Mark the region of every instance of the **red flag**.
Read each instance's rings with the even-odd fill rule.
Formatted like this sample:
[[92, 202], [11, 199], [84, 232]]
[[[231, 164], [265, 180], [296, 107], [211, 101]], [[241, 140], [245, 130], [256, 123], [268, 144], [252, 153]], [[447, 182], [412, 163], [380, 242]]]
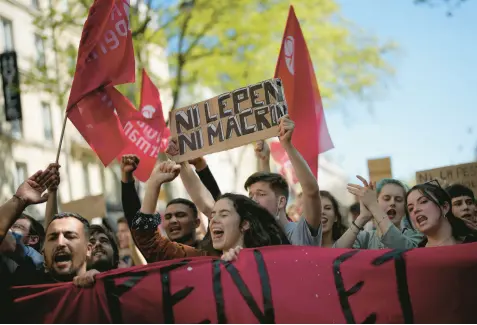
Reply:
[[68, 113], [68, 117], [91, 147], [96, 153], [105, 166], [115, 159], [118, 154], [127, 144], [127, 140], [124, 135], [122, 127], [117, 117], [114, 113], [114, 107], [109, 102], [107, 95], [104, 90], [91, 93], [77, 104]]
[[122, 155], [127, 154], [135, 154], [142, 160], [134, 174], [137, 179], [144, 182], [148, 180], [156, 162], [159, 152], [164, 152], [167, 147], [167, 140], [170, 135], [169, 129], [166, 126], [163, 114], [159, 91], [150, 80], [144, 69], [142, 76], [143, 77], [141, 96], [141, 111], [136, 110], [131, 102], [113, 87], [108, 88], [108, 92], [123, 126], [125, 135], [128, 139], [128, 144], [117, 157], [119, 161]]
[[333, 146], [326, 123], [319, 90], [310, 55], [297, 18], [294, 11], [293, 6], [290, 6], [289, 14], [275, 73], [275, 77], [281, 78], [283, 83], [290, 117], [296, 124], [292, 142], [307, 162], [316, 177], [318, 168], [318, 154], [324, 152], [334, 147]]
[[68, 103], [67, 111], [68, 117], [96, 153], [105, 166], [115, 159], [128, 143], [110, 100], [104, 90], [105, 87], [135, 81], [135, 63], [131, 32], [129, 28], [129, 0], [102, 0], [94, 2], [90, 9], [88, 18], [85, 23], [78, 51], [78, 57], [75, 74]]
[[79, 47], [75, 74], [67, 108], [70, 109], [89, 93], [101, 87], [113, 86], [120, 84], [135, 82], [135, 64], [131, 30], [129, 26], [129, 0], [102, 0], [94, 2], [89, 11], [89, 16], [85, 22]]

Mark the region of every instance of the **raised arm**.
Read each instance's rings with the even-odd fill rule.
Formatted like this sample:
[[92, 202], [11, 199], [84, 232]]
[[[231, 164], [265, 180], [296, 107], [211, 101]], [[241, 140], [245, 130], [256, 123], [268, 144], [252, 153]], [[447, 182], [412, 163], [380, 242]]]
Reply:
[[359, 240], [359, 236], [360, 232], [364, 231], [364, 226], [372, 219], [372, 215], [360, 200], [360, 213], [358, 217], [352, 222], [350, 226], [344, 234], [334, 243], [333, 248], [359, 248], [366, 249], [365, 244]]
[[318, 230], [321, 226], [321, 218], [322, 214], [321, 207], [321, 202], [318, 183], [310, 168], [302, 156], [294, 146], [291, 141], [295, 125], [293, 121], [289, 119], [287, 114], [280, 119], [279, 130], [279, 137], [281, 144], [287, 153], [291, 163], [295, 171], [298, 180], [302, 188], [303, 202], [303, 214], [309, 226], [314, 230]]
[[49, 194], [42, 195], [45, 191], [54, 181], [57, 176], [49, 170], [44, 171], [39, 171], [26, 180], [17, 190], [15, 195], [0, 207], [0, 244], [1, 244], [11, 226], [21, 214], [27, 206], [46, 202]]
[[124, 213], [130, 227], [135, 216], [137, 212], [141, 207], [141, 203], [135, 185], [135, 181], [133, 173], [137, 168], [140, 162], [140, 160], [137, 156], [133, 155], [123, 155], [121, 161], [121, 199]]
[[380, 207], [377, 200], [377, 194], [375, 188], [369, 186], [367, 181], [363, 177], [358, 176], [364, 186], [353, 184], [348, 184], [348, 191], [353, 194], [359, 197], [370, 212], [376, 222], [378, 229], [377, 233], [382, 243], [387, 247], [393, 249], [405, 249], [417, 247], [419, 241], [418, 237], [412, 236], [411, 237], [406, 235], [393, 224], [385, 212]]
[[215, 200], [207, 189], [200, 180], [198, 176], [194, 171], [189, 163], [185, 162], [181, 164], [181, 169], [180, 176], [184, 186], [192, 200], [197, 207], [199, 211], [200, 211], [209, 218], [210, 218], [215, 202]]
[[262, 140], [261, 140], [257, 142], [256, 141], [254, 150], [258, 161], [258, 171], [261, 172], [269, 172], [271, 171], [270, 164], [270, 148], [266, 141]]
[[55, 163], [48, 166], [51, 171], [57, 175], [57, 180], [51, 184], [48, 188], [48, 198], [45, 210], [45, 219], [44, 224], [48, 226], [55, 214], [58, 214], [58, 203], [57, 192], [60, 182], [60, 177], [59, 170], [61, 166]]
[[188, 162], [195, 167], [195, 170], [201, 181], [207, 189], [211, 194], [215, 201], [221, 196], [221, 192], [219, 187], [206, 161], [203, 157], [199, 157]]
[[[209, 218], [213, 209], [215, 203], [215, 199], [200, 180], [198, 176], [191, 167], [187, 161], [181, 164], [180, 172], [180, 176], [184, 186], [192, 200], [197, 207], [199, 211], [200, 211]], [[178, 149], [176, 141], [170, 138], [168, 149], [167, 147], [167, 154], [173, 156], [178, 154]]]
[[155, 167], [146, 185], [146, 190], [144, 199], [140, 210], [133, 219], [131, 230], [138, 247], [148, 263], [164, 260], [186, 257], [206, 255], [204, 251], [198, 250], [192, 247], [173, 242], [163, 236], [158, 229], [161, 221], [160, 215], [155, 213], [157, 201], [162, 184], [169, 182], [178, 177], [181, 167], [170, 160], [166, 162], [162, 162]]

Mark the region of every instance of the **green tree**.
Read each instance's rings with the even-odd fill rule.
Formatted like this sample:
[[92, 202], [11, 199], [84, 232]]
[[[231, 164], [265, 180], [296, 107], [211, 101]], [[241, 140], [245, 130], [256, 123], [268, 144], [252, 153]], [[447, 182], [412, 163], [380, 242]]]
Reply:
[[[155, 74], [149, 69], [150, 76], [159, 88], [169, 88], [173, 94], [172, 108], [177, 108], [182, 99], [196, 92], [198, 87], [207, 88], [216, 93], [233, 89], [273, 77], [290, 3], [284, 0], [222, 0], [218, 1], [200, 0], [135, 0], [131, 8], [131, 21], [137, 68], [147, 67], [151, 59], [157, 59], [159, 48], [167, 49], [164, 56], [169, 66], [170, 78]], [[315, 66], [322, 96], [327, 108], [335, 101], [348, 97], [369, 98], [370, 92], [376, 85], [381, 85], [387, 76], [393, 72], [388, 60], [396, 46], [392, 43], [380, 41], [343, 18], [335, 0], [320, 0], [310, 5], [310, 1], [298, 1], [295, 6]], [[93, 0], [50, 0], [48, 7], [38, 11], [34, 23], [44, 40], [47, 51], [45, 65], [33, 61], [23, 78], [27, 90], [50, 94], [63, 109], [66, 105], [75, 67], [77, 49], [82, 27]], [[139, 94], [137, 81], [136, 85], [124, 85], [119, 89], [137, 104]], [[198, 95], [193, 102], [206, 99]]]
[[[211, 1], [205, 0], [169, 1], [138, 0], [131, 8], [131, 23], [138, 69], [146, 65], [157, 52], [152, 44], [167, 49], [167, 60], [171, 75], [169, 79], [154, 75], [150, 77], [161, 87], [171, 87], [173, 98], [173, 107], [177, 107], [182, 96], [197, 86], [211, 88], [215, 93], [236, 88], [272, 77], [274, 73], [275, 66], [287, 17], [289, 2], [282, 0], [245, 0]], [[350, 96], [365, 97], [373, 87], [379, 84], [393, 71], [387, 59], [396, 47], [393, 43], [379, 41], [340, 16], [339, 8], [334, 0], [322, 0], [310, 6], [308, 2], [297, 2], [295, 9], [301, 23], [316, 70], [322, 95], [327, 103]], [[75, 56], [82, 25], [92, 1], [68, 1], [67, 11], [60, 7], [64, 0], [51, 0], [51, 5], [37, 14], [35, 26], [42, 31], [53, 58], [48, 58], [46, 66], [33, 65], [26, 78], [29, 88], [50, 93], [56, 97], [60, 106], [64, 107], [74, 69]], [[121, 88], [132, 97], [138, 93], [132, 85]], [[76, 36], [78, 41], [65, 42], [67, 34]]]

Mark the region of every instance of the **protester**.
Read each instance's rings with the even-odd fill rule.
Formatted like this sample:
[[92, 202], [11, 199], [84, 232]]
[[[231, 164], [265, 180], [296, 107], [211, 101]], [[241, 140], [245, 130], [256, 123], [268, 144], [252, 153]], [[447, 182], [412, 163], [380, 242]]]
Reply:
[[171, 161], [161, 162], [156, 168], [147, 183], [145, 196], [141, 209], [137, 214], [132, 224], [132, 231], [138, 246], [148, 262], [186, 257], [222, 254], [237, 246], [244, 247], [256, 247], [288, 243], [282, 231], [278, 226], [272, 215], [251, 200], [243, 196], [232, 194], [223, 194], [213, 207], [209, 229], [212, 246], [206, 247], [202, 245], [198, 248], [171, 241], [161, 235], [157, 228], [161, 221], [160, 215], [155, 212], [156, 199], [159, 194], [162, 185], [175, 179], [181, 171], [181, 166]]
[[36, 220], [30, 216], [24, 213], [22, 213], [12, 226], [9, 232], [7, 233], [6, 238], [10, 244], [8, 246], [4, 241], [0, 246], [0, 252], [7, 258], [4, 261], [12, 272], [20, 265], [31, 262], [38, 268], [42, 266], [44, 262], [43, 256], [40, 254], [45, 238], [45, 232], [43, 226]]
[[[290, 242], [295, 245], [306, 245], [321, 246], [321, 203], [317, 181], [306, 162], [293, 145], [291, 141], [295, 125], [286, 114], [280, 120], [278, 136], [282, 145], [285, 149], [295, 171], [303, 191], [303, 210], [304, 216], [298, 223], [290, 222], [287, 217], [286, 208], [289, 196], [289, 188], [287, 182], [281, 175], [267, 172], [259, 172], [250, 176], [245, 183], [245, 188], [249, 193], [250, 197], [265, 208], [277, 218], [278, 222], [287, 235]], [[198, 183], [187, 165], [183, 165], [180, 173], [182, 181], [193, 201], [201, 212], [210, 218], [215, 202], [209, 191], [201, 191], [201, 187]], [[178, 155], [178, 149], [176, 141], [171, 138], [167, 152], [170, 156]]]
[[116, 235], [118, 243], [119, 249], [119, 259], [120, 257], [119, 266], [120, 268], [124, 268], [134, 266], [133, 260], [131, 254], [131, 241], [132, 237], [129, 226], [125, 217], [123, 217], [117, 220], [117, 231]]
[[456, 217], [453, 213], [452, 204], [452, 200], [445, 190], [441, 188], [437, 181], [432, 181], [414, 186], [407, 194], [407, 206], [411, 221], [419, 231], [425, 235], [425, 238], [419, 243], [418, 247], [432, 247], [454, 245], [464, 243], [477, 242], [477, 232], [466, 225], [464, 221]]
[[338, 203], [334, 196], [327, 191], [320, 191], [321, 200], [322, 206], [322, 226], [323, 230], [322, 237], [322, 247], [332, 247], [336, 240], [337, 240], [345, 233], [346, 229], [342, 222], [343, 218], [340, 212]]
[[89, 229], [89, 244], [91, 248], [91, 256], [88, 260], [87, 270], [95, 269], [100, 272], [106, 272], [118, 268], [119, 262], [119, 250], [114, 234], [105, 227], [101, 225], [91, 225]]
[[[358, 177], [364, 186], [353, 184], [348, 184], [348, 191], [357, 196], [361, 203], [360, 210], [360, 214], [357, 219], [353, 221], [350, 227], [340, 239], [336, 242], [334, 247], [343, 248], [380, 249], [386, 248], [403, 249], [416, 247], [418, 243], [422, 240], [422, 234], [416, 232], [404, 217], [406, 214], [404, 199], [405, 201], [406, 187], [400, 182], [393, 179], [384, 179], [379, 182], [375, 188], [374, 184], [369, 184], [363, 177], [359, 176]], [[365, 231], [363, 226], [373, 218], [376, 225], [376, 230]]]
[[477, 211], [475, 202], [475, 198], [474, 194], [472, 190], [466, 186], [459, 184], [456, 184], [449, 186], [445, 189], [451, 198], [452, 202], [452, 211], [453, 215], [465, 221], [470, 225], [476, 228], [477, 224]]

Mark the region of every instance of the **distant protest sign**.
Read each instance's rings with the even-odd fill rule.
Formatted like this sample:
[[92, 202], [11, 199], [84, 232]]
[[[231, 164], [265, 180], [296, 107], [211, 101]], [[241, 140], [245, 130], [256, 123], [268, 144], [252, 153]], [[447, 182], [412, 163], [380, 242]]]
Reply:
[[62, 204], [60, 206], [61, 211], [66, 212], [74, 212], [79, 214], [90, 221], [94, 218], [99, 217], [106, 217], [106, 203], [105, 199], [103, 195], [98, 195], [96, 196], [87, 196], [81, 199]]
[[468, 164], [463, 164], [444, 167], [429, 170], [421, 171], [416, 172], [416, 182], [419, 184], [427, 182], [434, 179], [438, 179], [439, 182], [446, 183], [440, 186], [456, 184], [461, 184], [467, 186], [477, 193], [477, 163], [466, 163]]
[[387, 158], [376, 159], [372, 159], [368, 160], [368, 163], [369, 177], [372, 182], [376, 182], [382, 179], [387, 178], [392, 178], [392, 174], [391, 161], [390, 157], [385, 157]]
[[171, 158], [178, 162], [187, 161], [208, 154], [222, 151], [272, 137], [277, 136], [279, 120], [282, 116], [286, 115], [288, 111], [281, 80], [277, 79], [272, 79], [219, 95], [211, 99], [176, 110], [170, 111], [170, 124], [172, 138], [177, 141], [179, 154]]

